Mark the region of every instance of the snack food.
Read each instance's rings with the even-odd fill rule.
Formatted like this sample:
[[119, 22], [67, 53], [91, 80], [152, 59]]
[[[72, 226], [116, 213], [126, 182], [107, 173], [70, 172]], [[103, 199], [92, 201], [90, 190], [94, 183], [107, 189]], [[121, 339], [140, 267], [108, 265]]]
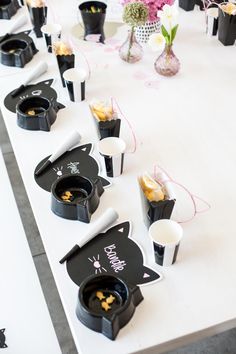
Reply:
[[96, 296], [100, 301], [104, 299], [105, 299], [105, 297], [103, 293], [104, 292], [98, 291], [96, 292]]
[[58, 41], [54, 43], [53, 48], [55, 55], [61, 55], [59, 56], [64, 55], [72, 55], [73, 53], [73, 51], [71, 47], [66, 43], [61, 41]]
[[229, 2], [229, 3], [221, 5], [221, 9], [226, 13], [230, 15], [236, 15], [236, 4]]
[[114, 110], [111, 103], [109, 102], [110, 103], [100, 100], [93, 100], [90, 104], [90, 108], [95, 118], [99, 121], [109, 121], [117, 118], [116, 112]]
[[165, 199], [165, 195], [164, 188], [155, 180], [147, 173], [144, 173], [140, 178], [139, 176], [139, 181], [141, 188], [147, 199], [151, 202], [155, 201], [156, 202], [160, 201]]
[[111, 309], [111, 308], [107, 302], [106, 301], [102, 301], [101, 304], [101, 306], [106, 312]]
[[43, 7], [45, 6], [45, 2], [42, 0], [28, 0], [26, 1], [29, 6], [32, 7]]
[[115, 300], [116, 298], [111, 294], [110, 296], [106, 298], [106, 301], [108, 304], [112, 304]]
[[69, 191], [65, 191], [61, 196], [61, 198], [62, 200], [67, 202], [71, 202], [72, 198], [73, 198], [73, 194]]

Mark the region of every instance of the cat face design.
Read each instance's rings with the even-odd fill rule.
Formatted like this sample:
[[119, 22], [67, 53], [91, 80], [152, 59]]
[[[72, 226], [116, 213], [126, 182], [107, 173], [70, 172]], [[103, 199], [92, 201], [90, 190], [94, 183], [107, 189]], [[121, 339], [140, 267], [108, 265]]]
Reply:
[[7, 348], [7, 346], [5, 342], [6, 338], [4, 333], [5, 331], [5, 329], [0, 329], [0, 348]]
[[[11, 96], [11, 92], [5, 97], [4, 101], [4, 105], [5, 105], [7, 109], [14, 113], [16, 112], [16, 106], [19, 101], [30, 96], [42, 96], [47, 98], [52, 101], [56, 100], [57, 98], [57, 94], [56, 92], [51, 86], [53, 82], [53, 79], [49, 79], [51, 80], [46, 80], [33, 85], [27, 85], [25, 90], [14, 98]], [[57, 103], [58, 110], [59, 109], [64, 108], [63, 104]]]
[[[55, 161], [51, 168], [47, 169], [44, 173], [34, 178], [39, 186], [47, 191], [51, 191], [51, 186], [57, 179], [66, 174], [73, 174], [77, 173], [81, 175], [89, 178], [93, 180], [97, 179], [98, 177], [101, 179], [103, 187], [109, 186], [110, 182], [103, 178], [99, 176], [99, 166], [97, 162], [90, 154], [92, 148], [92, 144], [86, 144], [78, 147], [66, 153]], [[37, 166], [35, 170], [49, 158], [47, 157]]]
[[67, 270], [70, 277], [77, 285], [80, 285], [85, 278], [94, 274], [113, 274], [121, 277], [129, 283], [136, 285], [141, 285], [162, 279], [160, 275], [152, 269], [144, 265], [144, 260], [142, 251], [136, 242], [129, 238], [130, 230], [130, 222], [124, 222], [113, 227], [92, 240], [87, 244], [72, 258], [67, 263]]

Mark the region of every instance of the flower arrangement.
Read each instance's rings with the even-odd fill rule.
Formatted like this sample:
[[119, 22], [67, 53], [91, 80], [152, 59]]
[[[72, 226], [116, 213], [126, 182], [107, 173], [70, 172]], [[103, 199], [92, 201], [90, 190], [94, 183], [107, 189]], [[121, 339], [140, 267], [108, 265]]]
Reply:
[[148, 9], [146, 5], [145, 5], [141, 2], [130, 2], [125, 5], [123, 15], [123, 21], [129, 25], [130, 25], [133, 30], [134, 28], [134, 27], [143, 25], [147, 20], [148, 16]]
[[[151, 22], [156, 21], [159, 15], [158, 16], [158, 11], [163, 9], [163, 7], [165, 4], [172, 5], [174, 2], [174, 0], [138, 0], [141, 2], [147, 7], [148, 11], [148, 16], [147, 20]], [[126, 4], [134, 2], [136, 0], [122, 0], [122, 5], [126, 5]]]
[[163, 52], [155, 62], [155, 70], [160, 74], [166, 76], [172, 76], [176, 74], [179, 70], [180, 66], [179, 60], [178, 60], [173, 52], [172, 48], [173, 42], [176, 36], [178, 28], [177, 19], [178, 13], [177, 9], [173, 6], [168, 5], [164, 5], [163, 10], [159, 11], [159, 15], [161, 20], [161, 33], [156, 33], [151, 35], [148, 41], [149, 46], [155, 51], [165, 48]]
[[165, 45], [169, 46], [169, 47], [173, 45], [173, 42], [176, 36], [178, 28], [177, 19], [178, 13], [177, 9], [173, 6], [168, 5], [164, 5], [163, 10], [159, 11], [159, 14], [161, 22], [161, 33], [156, 33], [151, 35], [148, 42], [149, 46], [155, 51], [162, 49]]
[[131, 2], [127, 3], [124, 7], [123, 16], [123, 21], [130, 26], [131, 26], [131, 30], [129, 34], [128, 38], [124, 44], [120, 47], [119, 54], [121, 59], [129, 63], [134, 63], [140, 60], [142, 56], [142, 48], [137, 41], [135, 37], [135, 27], [144, 25], [147, 20], [148, 16], [148, 9], [146, 5], [142, 2], [138, 1], [139, 2]]

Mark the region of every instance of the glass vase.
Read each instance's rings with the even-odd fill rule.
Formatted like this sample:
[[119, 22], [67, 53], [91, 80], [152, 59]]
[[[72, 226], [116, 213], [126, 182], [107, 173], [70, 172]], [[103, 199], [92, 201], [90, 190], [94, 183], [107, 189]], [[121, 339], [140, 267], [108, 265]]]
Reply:
[[155, 69], [160, 75], [167, 76], [173, 76], [177, 74], [180, 68], [180, 63], [178, 59], [175, 55], [172, 49], [172, 45], [166, 45], [164, 50], [160, 56], [157, 59], [154, 64]]
[[141, 45], [138, 42], [135, 36], [134, 28], [132, 28], [129, 32], [126, 40], [119, 50], [119, 54], [121, 59], [129, 63], [134, 63], [138, 61], [142, 58], [143, 52]]

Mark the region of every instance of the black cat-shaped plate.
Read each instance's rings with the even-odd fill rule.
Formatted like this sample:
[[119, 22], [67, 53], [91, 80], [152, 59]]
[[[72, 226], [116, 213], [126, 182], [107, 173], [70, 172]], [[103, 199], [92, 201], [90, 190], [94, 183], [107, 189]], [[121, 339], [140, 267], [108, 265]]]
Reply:
[[[54, 80], [53, 79], [49, 79], [35, 84], [25, 86], [25, 89], [18, 95], [14, 97], [11, 96], [11, 94], [14, 90], [7, 95], [4, 100], [4, 104], [7, 109], [14, 113], [16, 112], [16, 106], [19, 101], [30, 96], [42, 96], [47, 98], [50, 100], [55, 99], [56, 101], [57, 97], [57, 93], [51, 86]], [[65, 107], [65, 106], [59, 103], [58, 104], [59, 109]]]
[[[104, 178], [99, 176], [99, 166], [97, 162], [90, 154], [92, 148], [92, 144], [90, 143], [88, 144], [82, 145], [69, 151], [64, 154], [59, 158], [46, 170], [41, 174], [39, 176], [35, 176], [35, 180], [38, 185], [45, 190], [50, 192], [53, 183], [59, 178], [64, 175], [69, 173], [74, 174], [79, 174], [94, 180], [98, 177], [101, 179], [103, 187], [108, 187], [111, 183]], [[46, 156], [37, 166], [35, 170], [36, 172], [50, 156]]]
[[122, 278], [129, 283], [136, 285], [142, 285], [161, 280], [162, 276], [152, 269], [144, 265], [144, 255], [139, 245], [134, 240], [130, 238], [131, 228], [131, 224], [127, 221], [111, 228], [104, 233], [100, 234], [84, 246], [79, 251], [76, 255], [67, 261], [67, 270], [70, 277], [79, 287], [85, 278], [94, 274], [104, 274], [109, 273]]

